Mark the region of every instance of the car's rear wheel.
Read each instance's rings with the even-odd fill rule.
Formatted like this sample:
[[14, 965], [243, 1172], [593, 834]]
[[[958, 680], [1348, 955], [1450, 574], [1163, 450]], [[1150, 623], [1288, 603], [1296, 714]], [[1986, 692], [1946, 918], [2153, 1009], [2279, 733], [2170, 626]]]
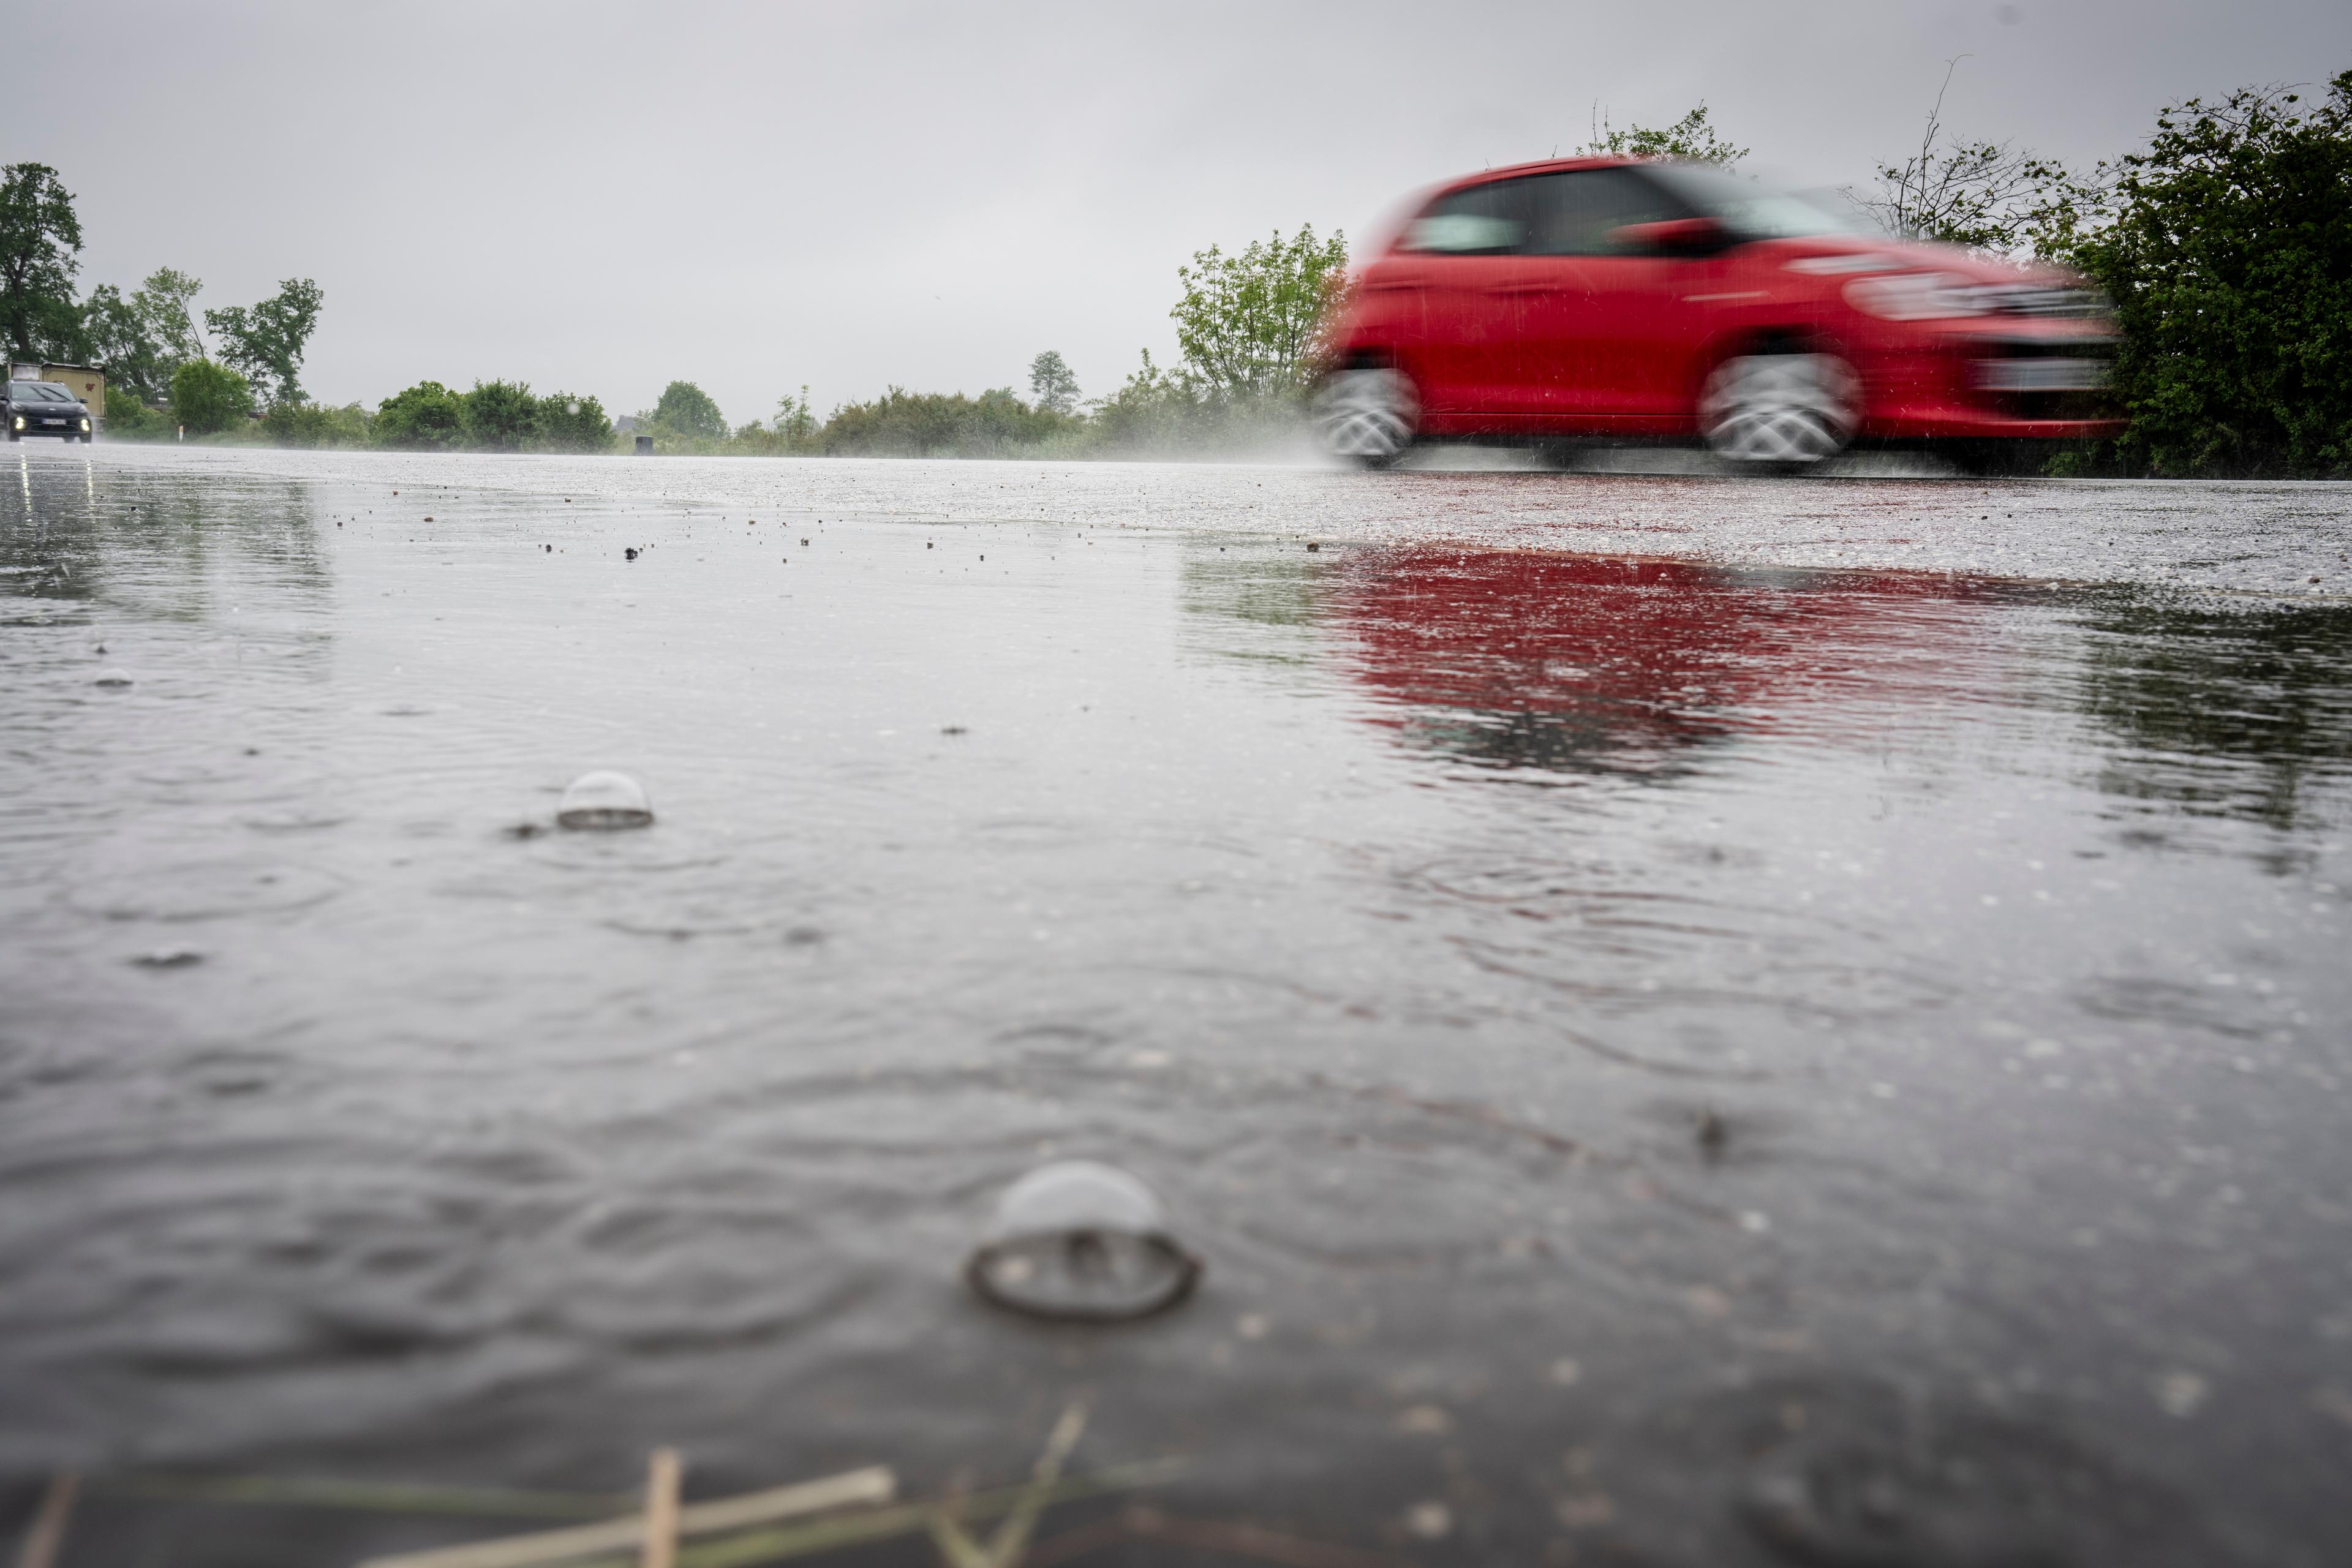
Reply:
[[1721, 458], [1739, 465], [1786, 471], [1810, 468], [1835, 456], [1849, 443], [1858, 424], [1861, 385], [1851, 366], [1833, 354], [1807, 353], [1773, 353], [1744, 355], [1727, 360], [1710, 374], [1700, 401], [1701, 427], [1710, 449]]
[[1335, 456], [1375, 469], [1394, 465], [1413, 442], [1420, 409], [1411, 384], [1402, 374], [1386, 367], [1360, 367], [1333, 373], [1318, 388], [1313, 403], [1313, 419], [1323, 446]]

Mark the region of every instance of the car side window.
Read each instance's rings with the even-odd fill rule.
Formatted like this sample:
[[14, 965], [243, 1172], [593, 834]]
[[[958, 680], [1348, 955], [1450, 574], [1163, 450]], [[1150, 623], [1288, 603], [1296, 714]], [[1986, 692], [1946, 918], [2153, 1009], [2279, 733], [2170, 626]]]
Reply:
[[1695, 210], [1682, 199], [1632, 169], [1618, 167], [1581, 170], [1534, 176], [1523, 183], [1531, 187], [1531, 254], [1555, 256], [1603, 256], [1629, 253], [1609, 238], [1612, 231], [1627, 226], [1692, 216]]
[[1442, 196], [1411, 225], [1398, 248], [1404, 251], [1454, 255], [1509, 255], [1522, 252], [1528, 228], [1525, 192], [1528, 180], [1516, 179], [1476, 185]]

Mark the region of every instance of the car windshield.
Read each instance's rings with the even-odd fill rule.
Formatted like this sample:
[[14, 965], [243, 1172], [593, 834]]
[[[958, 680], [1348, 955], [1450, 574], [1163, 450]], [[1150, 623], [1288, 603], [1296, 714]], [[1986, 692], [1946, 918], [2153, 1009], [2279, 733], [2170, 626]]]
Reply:
[[16, 382], [9, 384], [12, 400], [22, 402], [37, 401], [72, 402], [77, 401], [67, 388], [55, 384], [30, 382]]
[[1780, 189], [1711, 166], [1688, 163], [1659, 163], [1649, 166], [1649, 172], [1673, 191], [1743, 238], [1776, 238], [1874, 233], [1859, 213], [1843, 213], [1820, 199]]

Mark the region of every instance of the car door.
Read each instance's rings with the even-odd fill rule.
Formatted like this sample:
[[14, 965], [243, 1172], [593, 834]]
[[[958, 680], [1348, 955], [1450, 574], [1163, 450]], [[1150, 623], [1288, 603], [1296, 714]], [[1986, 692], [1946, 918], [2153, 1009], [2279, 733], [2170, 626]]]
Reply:
[[1410, 225], [1383, 270], [1391, 288], [1408, 278], [1419, 292], [1418, 321], [1409, 340], [1401, 342], [1402, 356], [1422, 398], [1423, 428], [1441, 433], [1506, 427], [1528, 412], [1522, 373], [1520, 269], [1528, 227], [1525, 178], [1489, 182], [1445, 194]]
[[1694, 216], [1694, 208], [1633, 167], [1617, 166], [1559, 172], [1531, 179], [1528, 286], [1520, 304], [1528, 373], [1547, 423], [1559, 428], [1608, 431], [1667, 430], [1686, 420], [1721, 259], [1717, 257], [1647, 253], [1619, 236], [1628, 226]]

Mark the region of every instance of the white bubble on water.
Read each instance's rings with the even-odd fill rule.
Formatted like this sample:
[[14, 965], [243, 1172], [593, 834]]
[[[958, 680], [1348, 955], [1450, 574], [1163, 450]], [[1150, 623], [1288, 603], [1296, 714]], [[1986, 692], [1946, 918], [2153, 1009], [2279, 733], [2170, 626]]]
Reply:
[[654, 819], [646, 790], [635, 779], [615, 771], [599, 769], [579, 776], [564, 792], [556, 818], [559, 826], [567, 829], [610, 830], [647, 826]]
[[1142, 1317], [1184, 1299], [1196, 1283], [1202, 1267], [1172, 1236], [1161, 1204], [1149, 1187], [1127, 1172], [1091, 1161], [1064, 1161], [1039, 1167], [1007, 1189], [965, 1269], [965, 1279], [977, 1294], [995, 1304], [1034, 1315], [1067, 1320], [1106, 1321]]

